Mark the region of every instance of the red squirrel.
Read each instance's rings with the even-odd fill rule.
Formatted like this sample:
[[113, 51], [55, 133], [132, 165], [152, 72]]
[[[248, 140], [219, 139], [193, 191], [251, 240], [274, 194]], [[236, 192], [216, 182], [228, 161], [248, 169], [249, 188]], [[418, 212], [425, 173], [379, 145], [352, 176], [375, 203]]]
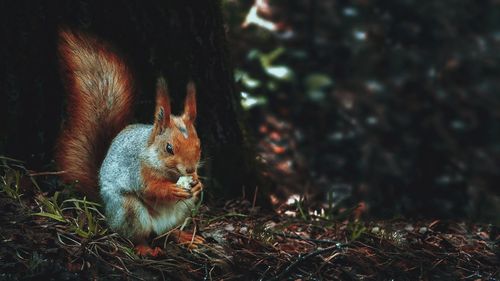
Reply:
[[[167, 86], [163, 78], [158, 79], [156, 91], [156, 107], [153, 125], [139, 124], [127, 125], [131, 116], [133, 97], [133, 79], [126, 64], [109, 45], [90, 35], [65, 29], [60, 32], [59, 51], [68, 94], [68, 116], [58, 142], [56, 159], [61, 169], [65, 171], [63, 181], [77, 181], [77, 188], [86, 195], [95, 198], [98, 193], [104, 205], [107, 221], [111, 229], [135, 242], [137, 254], [155, 256], [163, 252], [158, 248], [151, 248], [146, 242], [151, 234], [160, 235], [175, 228], [185, 220], [203, 188], [197, 173], [201, 151], [200, 142], [194, 124], [197, 115], [195, 86], [192, 82], [188, 83], [184, 111], [180, 116], [172, 116]], [[199, 244], [204, 242], [203, 237], [176, 230], [173, 235], [180, 243]]]

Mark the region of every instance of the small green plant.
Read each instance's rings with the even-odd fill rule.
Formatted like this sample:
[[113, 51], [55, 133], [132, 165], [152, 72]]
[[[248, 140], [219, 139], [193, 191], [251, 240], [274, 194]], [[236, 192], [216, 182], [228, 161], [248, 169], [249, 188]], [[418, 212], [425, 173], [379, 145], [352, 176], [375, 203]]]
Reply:
[[35, 251], [36, 252], [33, 252], [27, 263], [27, 267], [29, 272], [35, 274], [35, 273], [39, 273], [43, 266], [43, 264], [47, 262], [47, 261], [42, 255]]
[[32, 215], [46, 217], [67, 224], [69, 230], [79, 236], [87, 239], [96, 236], [104, 235], [107, 231], [107, 230], [104, 226], [104, 215], [97, 209], [101, 206], [97, 203], [89, 201], [86, 198], [82, 199], [75, 199], [73, 198], [65, 200], [59, 203], [59, 192], [55, 192], [53, 196], [48, 198], [40, 195], [36, 200], [39, 202], [41, 211]]
[[26, 171], [19, 169], [21, 162], [17, 160], [2, 156], [0, 156], [0, 165], [3, 169], [3, 173], [0, 178], [0, 192], [4, 193], [9, 197], [17, 201], [22, 204], [21, 198], [23, 195], [20, 188], [21, 184], [21, 179], [24, 175]]
[[1, 179], [2, 180], [0, 184], [1, 186], [1, 191], [3, 192], [9, 197], [21, 203], [21, 198], [23, 194], [21, 193], [20, 188], [20, 180], [22, 176], [22, 172], [17, 170], [11, 169], [5, 169], [5, 172]]
[[74, 232], [81, 237], [86, 238], [91, 238], [95, 236], [103, 235], [107, 232], [107, 228], [102, 226], [104, 221], [104, 216], [98, 209], [100, 206], [100, 204], [94, 202], [88, 201], [84, 196], [84, 200], [76, 199], [69, 199], [64, 201], [63, 204], [73, 204], [69, 207], [63, 209], [66, 210], [75, 210], [77, 215], [78, 216], [69, 218], [70, 224], [70, 229]]
[[59, 192], [55, 192], [53, 196], [48, 198], [40, 194], [37, 198], [37, 202], [39, 202], [40, 207], [41, 211], [33, 214], [34, 215], [38, 216], [47, 217], [64, 223], [68, 221], [66, 219], [63, 215], [62, 208], [62, 203], [58, 202], [59, 195], [60, 193]]
[[297, 200], [295, 201], [295, 205], [296, 207], [299, 212], [301, 218], [306, 221], [309, 220], [310, 220], [310, 218], [308, 214], [307, 210], [304, 209], [303, 205], [304, 201], [304, 197], [302, 196]]
[[358, 221], [353, 221], [355, 222], [351, 222], [347, 225], [347, 229], [350, 233], [350, 241], [353, 241], [358, 239], [366, 230], [366, 228], [362, 222]]
[[[32, 213], [33, 216], [45, 217], [56, 221], [65, 224], [68, 230], [83, 238], [90, 238], [97, 236], [103, 235], [108, 231], [104, 226], [105, 216], [99, 211], [100, 205], [97, 203], [89, 201], [85, 198], [81, 199], [70, 198], [62, 201], [60, 192], [56, 192], [51, 196], [47, 196], [39, 192], [36, 199], [39, 208], [38, 212]], [[21, 181], [27, 177], [33, 182], [31, 187], [40, 192], [40, 187], [36, 181], [23, 166], [21, 161], [2, 156], [0, 156], [0, 168], [2, 168], [0, 176], [0, 192], [17, 201], [23, 206], [21, 187]]]

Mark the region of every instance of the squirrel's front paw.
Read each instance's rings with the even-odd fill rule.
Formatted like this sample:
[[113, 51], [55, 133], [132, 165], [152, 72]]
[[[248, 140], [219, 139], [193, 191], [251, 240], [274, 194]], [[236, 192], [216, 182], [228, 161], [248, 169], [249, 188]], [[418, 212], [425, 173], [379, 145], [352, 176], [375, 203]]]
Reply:
[[186, 190], [181, 187], [173, 186], [170, 191], [172, 196], [176, 199], [182, 200], [191, 198], [192, 196], [193, 198], [193, 192], [191, 191]]
[[194, 197], [196, 198], [200, 194], [203, 189], [203, 185], [202, 184], [199, 180], [196, 179], [191, 182], [191, 191]]

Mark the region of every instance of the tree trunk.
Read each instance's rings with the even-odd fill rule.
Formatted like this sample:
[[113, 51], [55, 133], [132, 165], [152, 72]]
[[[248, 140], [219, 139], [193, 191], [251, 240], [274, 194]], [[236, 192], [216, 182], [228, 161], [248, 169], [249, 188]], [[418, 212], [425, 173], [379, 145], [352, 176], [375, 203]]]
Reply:
[[52, 159], [54, 146], [64, 114], [65, 93], [60, 79], [57, 55], [57, 32], [59, 27], [64, 26], [92, 33], [113, 45], [131, 66], [137, 87], [137, 122], [152, 123], [153, 117], [155, 80], [161, 74], [168, 80], [174, 113], [180, 113], [187, 81], [194, 80], [198, 91], [198, 112], [197, 127], [202, 143], [202, 156], [206, 163], [201, 172], [206, 177], [205, 184], [217, 199], [235, 197], [242, 194], [242, 187], [248, 197], [252, 197], [259, 178], [255, 163], [255, 155], [248, 141], [242, 124], [238, 93], [235, 89], [227, 48], [220, 1], [178, 1], [172, 0], [144, 2], [138, 0], [126, 1], [26, 1], [3, 1], [0, 5], [3, 37], [4, 41], [1, 53], [2, 64], [6, 67], [1, 79], [2, 97], [2, 123], [0, 143], [1, 153], [27, 161], [29, 166], [40, 169]]

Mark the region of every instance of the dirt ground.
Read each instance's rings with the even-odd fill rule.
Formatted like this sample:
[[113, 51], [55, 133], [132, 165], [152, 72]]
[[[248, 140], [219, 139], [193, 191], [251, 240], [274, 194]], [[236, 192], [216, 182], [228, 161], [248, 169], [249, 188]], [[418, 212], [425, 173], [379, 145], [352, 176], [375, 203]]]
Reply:
[[152, 280], [405, 280], [498, 280], [500, 276], [500, 229], [495, 226], [452, 221], [412, 221], [401, 219], [389, 221], [363, 221], [356, 218], [356, 210], [346, 211], [345, 216], [329, 219], [315, 214], [302, 216], [304, 211], [297, 205], [283, 207], [275, 212], [263, 211], [244, 200], [226, 202], [223, 206], [201, 206], [184, 227], [205, 237], [205, 244], [193, 249], [170, 242], [165, 235], [154, 239], [153, 244], [165, 249], [165, 255], [155, 258], [142, 258], [135, 254], [131, 243], [108, 230], [99, 206], [85, 200], [75, 199], [65, 192], [40, 193], [36, 181], [21, 169], [9, 167], [3, 171], [0, 195], [0, 240], [0, 280], [86, 280], [90, 279], [109, 280], [127, 279]]

